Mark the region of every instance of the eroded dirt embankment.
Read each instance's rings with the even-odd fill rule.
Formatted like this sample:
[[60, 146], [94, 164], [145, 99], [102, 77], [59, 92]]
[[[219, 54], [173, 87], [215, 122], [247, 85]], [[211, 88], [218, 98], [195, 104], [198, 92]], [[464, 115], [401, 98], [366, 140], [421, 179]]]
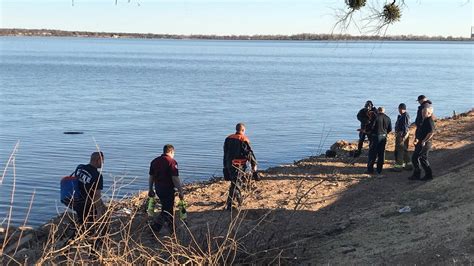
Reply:
[[[278, 210], [273, 213], [271, 225], [283, 237], [274, 244], [288, 250], [287, 258], [295, 258], [299, 262], [338, 263], [421, 263], [425, 264], [462, 262], [474, 263], [474, 177], [473, 172], [474, 138], [474, 115], [472, 111], [454, 119], [441, 119], [436, 122], [437, 129], [430, 158], [436, 176], [432, 182], [408, 181], [411, 171], [390, 172], [393, 162], [394, 137], [390, 136], [387, 149], [387, 161], [383, 178], [374, 178], [364, 174], [367, 159], [366, 154], [356, 159], [343, 155], [337, 158], [311, 157], [295, 163], [269, 169], [263, 173], [263, 180], [255, 184], [256, 189], [245, 199], [244, 208], [257, 213], [267, 210]], [[210, 185], [192, 187], [192, 192], [188, 197], [189, 202], [196, 203], [189, 210], [194, 213], [193, 224], [201, 224], [210, 219], [216, 219], [219, 215], [212, 212], [222, 209], [227, 185], [222, 181]], [[404, 206], [411, 206], [411, 212], [401, 214], [397, 211]], [[356, 145], [346, 144], [342, 149], [348, 152]], [[285, 238], [286, 233], [292, 236]]]
[[[474, 179], [473, 170], [474, 138], [474, 111], [455, 118], [441, 119], [436, 122], [437, 128], [430, 160], [433, 166], [435, 178], [431, 182], [412, 181], [406, 180], [411, 171], [393, 172], [389, 170], [393, 161], [393, 135], [389, 136], [386, 168], [383, 179], [364, 175], [367, 159], [366, 152], [356, 160], [349, 156], [355, 145], [341, 142], [337, 145], [339, 157], [334, 158], [320, 156], [310, 157], [294, 163], [272, 168], [262, 172], [262, 180], [251, 184], [252, 189], [246, 192], [243, 206], [230, 235], [237, 244], [228, 246], [229, 250], [235, 249], [235, 259], [240, 262], [283, 263], [366, 264], [451, 264], [455, 263], [472, 264], [474, 260]], [[223, 210], [229, 183], [222, 181], [186, 186], [186, 197], [189, 204], [188, 213], [189, 232], [182, 224], [178, 226], [178, 240], [188, 246], [195, 240], [200, 243], [206, 243], [205, 239], [219, 243], [228, 232], [229, 225], [236, 215]], [[112, 211], [112, 230], [118, 233], [131, 217], [123, 213], [117, 219], [115, 213], [125, 207], [132, 212], [132, 221], [128, 226], [127, 242], [151, 252], [158, 249], [158, 240], [166, 239], [166, 233], [157, 237], [150, 232], [142, 206], [147, 194], [143, 193], [134, 198], [115, 204]], [[43, 227], [35, 231], [33, 239], [20, 247], [15, 257], [20, 258], [28, 257], [30, 262], [44, 257], [44, 250], [52, 245], [64, 244], [60, 238], [52, 244], [47, 242], [50, 227]], [[412, 211], [405, 213], [397, 212], [404, 206], [409, 206]], [[140, 261], [146, 261], [146, 257], [139, 257]], [[214, 244], [209, 246], [213, 253]]]

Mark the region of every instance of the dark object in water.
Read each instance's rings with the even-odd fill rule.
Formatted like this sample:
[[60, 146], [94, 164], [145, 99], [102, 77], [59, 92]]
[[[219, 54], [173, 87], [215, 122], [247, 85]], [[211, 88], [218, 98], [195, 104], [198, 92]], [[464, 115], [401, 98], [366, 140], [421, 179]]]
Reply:
[[79, 131], [66, 131], [62, 133], [64, 134], [68, 134], [72, 135], [83, 134], [83, 132]]
[[335, 158], [337, 154], [335, 151], [331, 150], [327, 150], [325, 154], [326, 157], [331, 158]]

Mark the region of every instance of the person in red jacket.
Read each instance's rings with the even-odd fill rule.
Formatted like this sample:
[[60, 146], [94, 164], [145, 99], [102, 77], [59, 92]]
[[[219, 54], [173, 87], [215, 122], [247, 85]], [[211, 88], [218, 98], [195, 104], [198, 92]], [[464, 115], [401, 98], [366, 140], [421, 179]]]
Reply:
[[234, 199], [240, 207], [242, 202], [241, 191], [242, 180], [238, 179], [238, 173], [239, 169], [245, 172], [247, 162], [249, 162], [252, 168], [252, 172], [256, 173], [257, 169], [257, 161], [250, 145], [250, 141], [245, 134], [246, 126], [242, 123], [238, 123], [236, 126], [236, 133], [228, 136], [225, 140], [224, 146], [223, 169], [225, 180], [230, 181], [229, 193], [226, 204], [226, 209], [231, 210]]
[[174, 145], [168, 144], [163, 147], [163, 154], [152, 161], [150, 165], [149, 176], [149, 191], [148, 196], [151, 197], [158, 196], [162, 205], [161, 213], [154, 219], [154, 222], [151, 227], [158, 234], [164, 225], [167, 224], [169, 230], [173, 235], [175, 232], [173, 215], [174, 217], [175, 189], [177, 189], [180, 200], [184, 200], [184, 195], [181, 181], [179, 177], [178, 164], [174, 158], [175, 152]]

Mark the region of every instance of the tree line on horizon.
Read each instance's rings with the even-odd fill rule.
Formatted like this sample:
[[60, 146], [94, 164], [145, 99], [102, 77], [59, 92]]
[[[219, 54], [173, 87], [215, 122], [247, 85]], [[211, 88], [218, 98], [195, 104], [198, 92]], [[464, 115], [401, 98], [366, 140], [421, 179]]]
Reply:
[[327, 40], [392, 40], [433, 41], [459, 41], [472, 40], [472, 38], [446, 36], [434, 36], [400, 35], [364, 35], [336, 34], [326, 34], [304, 33], [289, 35], [272, 35], [268, 34], [250, 35], [222, 35], [192, 34], [188, 35], [174, 34], [133, 33], [89, 32], [91, 31], [69, 31], [61, 30], [39, 29], [0, 29], [0, 36], [24, 36], [79, 37], [114, 38], [133, 38], [156, 39], [186, 39], [219, 40], [287, 40], [304, 41]]

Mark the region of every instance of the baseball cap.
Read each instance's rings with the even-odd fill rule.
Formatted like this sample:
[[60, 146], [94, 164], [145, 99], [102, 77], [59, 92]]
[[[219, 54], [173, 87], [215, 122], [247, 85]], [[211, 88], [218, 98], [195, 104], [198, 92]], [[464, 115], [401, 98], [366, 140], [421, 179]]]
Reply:
[[419, 95], [417, 99], [417, 101], [419, 101], [426, 98], [426, 96], [424, 95]]

